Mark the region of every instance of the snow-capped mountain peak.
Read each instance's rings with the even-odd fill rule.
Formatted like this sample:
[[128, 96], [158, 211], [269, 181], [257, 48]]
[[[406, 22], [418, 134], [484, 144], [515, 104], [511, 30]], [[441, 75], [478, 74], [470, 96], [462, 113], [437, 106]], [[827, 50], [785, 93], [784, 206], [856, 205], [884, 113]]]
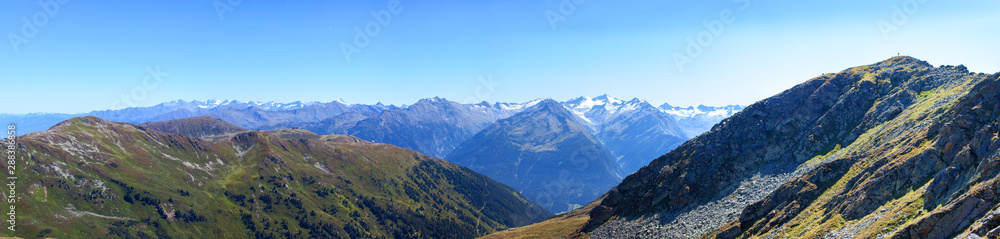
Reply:
[[175, 108], [179, 108], [191, 110], [206, 109], [211, 109], [224, 106], [254, 107], [269, 111], [292, 110], [305, 107], [316, 104], [320, 104], [322, 102], [314, 101], [307, 102], [299, 101], [295, 101], [286, 103], [282, 103], [273, 101], [250, 101], [226, 100], [210, 99], [203, 102], [196, 100], [190, 102], [182, 100], [175, 100], [161, 104], [161, 106]]
[[585, 121], [589, 126], [594, 126], [600, 124], [618, 114], [638, 109], [646, 101], [635, 98], [628, 101], [624, 101], [604, 94], [596, 97], [579, 97], [563, 102], [563, 106]]
[[730, 105], [718, 107], [708, 106], [703, 105], [683, 107], [673, 106], [665, 103], [659, 107], [660, 110], [676, 119], [689, 135], [695, 136], [710, 129], [713, 125], [743, 109], [745, 106], [737, 105]]
[[718, 107], [708, 106], [703, 105], [683, 107], [673, 106], [665, 103], [658, 108], [664, 112], [679, 118], [695, 117], [700, 115], [709, 116], [720, 116], [727, 117], [743, 109], [745, 106], [737, 105], [730, 105]]
[[533, 106], [546, 99], [543, 99], [539, 98], [534, 100], [523, 103], [504, 103], [498, 102], [494, 104], [494, 107], [501, 110], [512, 111], [521, 111], [525, 109]]
[[199, 108], [205, 109], [219, 107], [217, 106], [223, 105], [227, 105], [233, 102], [229, 100], [222, 101], [217, 99], [209, 99], [208, 101], [202, 102], [195, 100], [197, 101], [195, 101], [190, 102], [194, 104]]
[[250, 101], [245, 103], [254, 106], [258, 108], [270, 111], [285, 110], [291, 110], [301, 108], [321, 103], [317, 101], [304, 102], [300, 101], [296, 101], [285, 103], [281, 103], [273, 101], [264, 102], [262, 101]]

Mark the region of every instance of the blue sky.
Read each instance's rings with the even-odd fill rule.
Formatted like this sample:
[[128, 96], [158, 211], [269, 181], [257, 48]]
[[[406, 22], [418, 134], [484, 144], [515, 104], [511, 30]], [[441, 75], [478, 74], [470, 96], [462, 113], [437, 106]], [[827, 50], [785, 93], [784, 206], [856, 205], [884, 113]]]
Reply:
[[[751, 104], [820, 74], [884, 60], [899, 53], [914, 56], [936, 65], [965, 65], [974, 72], [1000, 72], [1000, 14], [998, 1], [830, 1], [665, 1], [523, 0], [439, 1], [401, 0], [390, 8], [388, 0], [350, 1], [296, 1], [292, 2], [208, 0], [146, 1], [41, 1], [0, 1], [0, 31], [5, 37], [0, 47], [0, 83], [4, 87], [0, 113], [54, 112], [73, 113], [127, 106], [147, 106], [177, 99], [191, 100], [224, 99], [290, 102], [295, 100], [328, 102], [341, 98], [350, 103], [410, 104], [421, 98], [439, 96], [458, 101], [521, 102], [539, 98], [568, 99], [577, 96], [593, 96], [606, 93], [619, 98], [643, 98], [655, 104], [690, 105]], [[356, 27], [363, 32], [366, 26], [374, 33], [363, 47], [355, 43]], [[360, 51], [345, 58], [342, 44], [355, 46]], [[383, 26], [371, 12], [392, 16]], [[677, 54], [687, 58], [680, 69]], [[153, 78], [147, 69], [160, 72]]]

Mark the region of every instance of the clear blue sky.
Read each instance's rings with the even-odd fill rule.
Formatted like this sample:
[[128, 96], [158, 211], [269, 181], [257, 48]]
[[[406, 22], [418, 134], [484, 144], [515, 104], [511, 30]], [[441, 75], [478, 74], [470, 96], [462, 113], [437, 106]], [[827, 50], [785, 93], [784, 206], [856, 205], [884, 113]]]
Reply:
[[[191, 100], [222, 99], [273, 101], [331, 101], [341, 98], [351, 103], [411, 104], [421, 98], [439, 96], [458, 101], [522, 102], [537, 98], [565, 99], [606, 93], [621, 98], [641, 97], [656, 104], [693, 105], [750, 104], [820, 74], [886, 59], [899, 53], [917, 57], [936, 65], [966, 65], [972, 72], [1000, 72], [1000, 5], [998, 1], [750, 1], [746, 9], [741, 1], [598, 1], [522, 0], [438, 1], [402, 0], [388, 23], [348, 62], [342, 52], [341, 43], [354, 44], [356, 26], [363, 30], [370, 21], [379, 24], [370, 12], [389, 11], [388, 0], [346, 1], [235, 1], [232, 7], [228, 0], [124, 1], [70, 1], [58, 4], [58, 11], [47, 11], [35, 1], [0, 1], [0, 31], [4, 37], [0, 49], [1, 113], [54, 112], [72, 113], [116, 107], [123, 94], [144, 93], [127, 97], [139, 107], [177, 99]], [[704, 23], [718, 20], [726, 10], [732, 17], [681, 71], [673, 56], [684, 53], [693, 38], [713, 32]], [[148, 67], [157, 67], [168, 76], [142, 84]], [[563, 2], [574, 5], [573, 11], [565, 16], [558, 10]], [[550, 11], [565, 18], [553, 26], [547, 16]], [[480, 77], [492, 76], [491, 87], [481, 87]], [[891, 25], [895, 30], [883, 35], [879, 22]], [[22, 18], [31, 22], [38, 32], [27, 31]], [[221, 17], [216, 3], [223, 3]]]

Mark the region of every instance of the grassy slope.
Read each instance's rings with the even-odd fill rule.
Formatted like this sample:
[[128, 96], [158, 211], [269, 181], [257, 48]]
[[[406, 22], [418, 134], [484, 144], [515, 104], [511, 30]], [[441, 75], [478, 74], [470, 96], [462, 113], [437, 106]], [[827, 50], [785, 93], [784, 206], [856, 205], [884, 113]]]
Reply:
[[497, 232], [481, 237], [481, 239], [512, 239], [535, 238], [565, 238], [580, 228], [590, 218], [588, 212], [598, 204], [592, 203], [587, 205], [565, 213], [559, 214], [549, 218], [544, 221], [533, 224], [527, 226], [519, 227]]
[[141, 126], [162, 132], [177, 134], [190, 137], [202, 138], [231, 133], [247, 131], [247, 129], [234, 125], [220, 119], [209, 116], [200, 116], [173, 120], [152, 122], [143, 123]]
[[[895, 194], [895, 198], [879, 206], [875, 212], [859, 219], [846, 221], [837, 210], [829, 210], [838, 206], [834, 200], [837, 195], [852, 193], [859, 194], [860, 187], [848, 188], [849, 182], [853, 180], [863, 184], [874, 176], [875, 170], [886, 171], [898, 167], [903, 163], [926, 152], [936, 153], [939, 149], [931, 147], [935, 138], [927, 134], [929, 123], [920, 128], [921, 122], [929, 122], [939, 119], [954, 102], [966, 93], [972, 84], [966, 83], [949, 87], [943, 86], [929, 92], [921, 92], [916, 102], [905, 110], [895, 119], [868, 131], [846, 149], [845, 151], [867, 156], [853, 165], [847, 173], [808, 207], [785, 225], [778, 235], [785, 237], [804, 237], [821, 236], [826, 233], [858, 224], [863, 223], [856, 235], [863, 238], [884, 236], [928, 212], [923, 209], [923, 193], [930, 178], [922, 181], [925, 183]], [[905, 134], [890, 138], [879, 133], [905, 130]], [[890, 158], [890, 162], [877, 162], [885, 158]], [[875, 162], [887, 164], [879, 167]]]
[[320, 136], [321, 140], [303, 139], [310, 136], [301, 132], [248, 132], [231, 134], [214, 142], [140, 129], [130, 124], [111, 123], [94, 117], [70, 119], [51, 130], [19, 138], [19, 211], [18, 231], [14, 235], [24, 237], [43, 236], [65, 238], [152, 236], [161, 238], [332, 237], [470, 237], [536, 221], [548, 215], [544, 211], [509, 188], [459, 166], [393, 146], [348, 139], [353, 137]]

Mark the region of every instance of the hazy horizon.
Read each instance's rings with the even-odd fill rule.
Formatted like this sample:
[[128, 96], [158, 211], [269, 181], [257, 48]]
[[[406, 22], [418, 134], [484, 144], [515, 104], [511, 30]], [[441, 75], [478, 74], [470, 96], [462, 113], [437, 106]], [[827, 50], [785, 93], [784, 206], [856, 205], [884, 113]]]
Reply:
[[[413, 102], [402, 104], [390, 104], [382, 102], [368, 103], [349, 102], [342, 99], [338, 99], [330, 101], [291, 101], [287, 102], [271, 101], [262, 101], [248, 100], [250, 101], [231, 99], [197, 99], [193, 100], [179, 99], [171, 100], [148, 105], [136, 106], [129, 107], [150, 107], [166, 103], [181, 101], [191, 103], [196, 101], [204, 103], [211, 101], [217, 101], [221, 102], [230, 101], [236, 101], [242, 103], [251, 103], [249, 102], [265, 103], [290, 104], [295, 102], [299, 102], [308, 104], [315, 103], [317, 104], [330, 103], [337, 101], [347, 105], [359, 104], [366, 105], [375, 105], [381, 103], [387, 106], [392, 105], [398, 107], [407, 107], [412, 105], [421, 100], [435, 98], [439, 98], [463, 104], [478, 104], [484, 101], [476, 102], [463, 102], [445, 97], [436, 96], [432, 96], [419, 99]], [[734, 104], [720, 105], [707, 105], [703, 104], [691, 105], [678, 105], [667, 102], [651, 102], [647, 100], [647, 102], [656, 107], [660, 107], [664, 104], [668, 104], [673, 107], [690, 108], [702, 106], [715, 107], [723, 107], [735, 105], [739, 105], [745, 107], [749, 105]], [[86, 114], [94, 111], [115, 110], [121, 109], [94, 109], [83, 112], [40, 112], [10, 113], [0, 112], [0, 115], [22, 115], [38, 113], [39, 114]], [[527, 103], [537, 100], [552, 99], [549, 97], [543, 97], [521, 102], [485, 101], [492, 105], [502, 103], [518, 104]], [[595, 96], [580, 96], [567, 99], [553, 99], [559, 102], [563, 102], [573, 100], [580, 97], [595, 98], [602, 95]], [[635, 97], [625, 98], [620, 98], [613, 95], [608, 96], [625, 102], [634, 99], [646, 100]]]

